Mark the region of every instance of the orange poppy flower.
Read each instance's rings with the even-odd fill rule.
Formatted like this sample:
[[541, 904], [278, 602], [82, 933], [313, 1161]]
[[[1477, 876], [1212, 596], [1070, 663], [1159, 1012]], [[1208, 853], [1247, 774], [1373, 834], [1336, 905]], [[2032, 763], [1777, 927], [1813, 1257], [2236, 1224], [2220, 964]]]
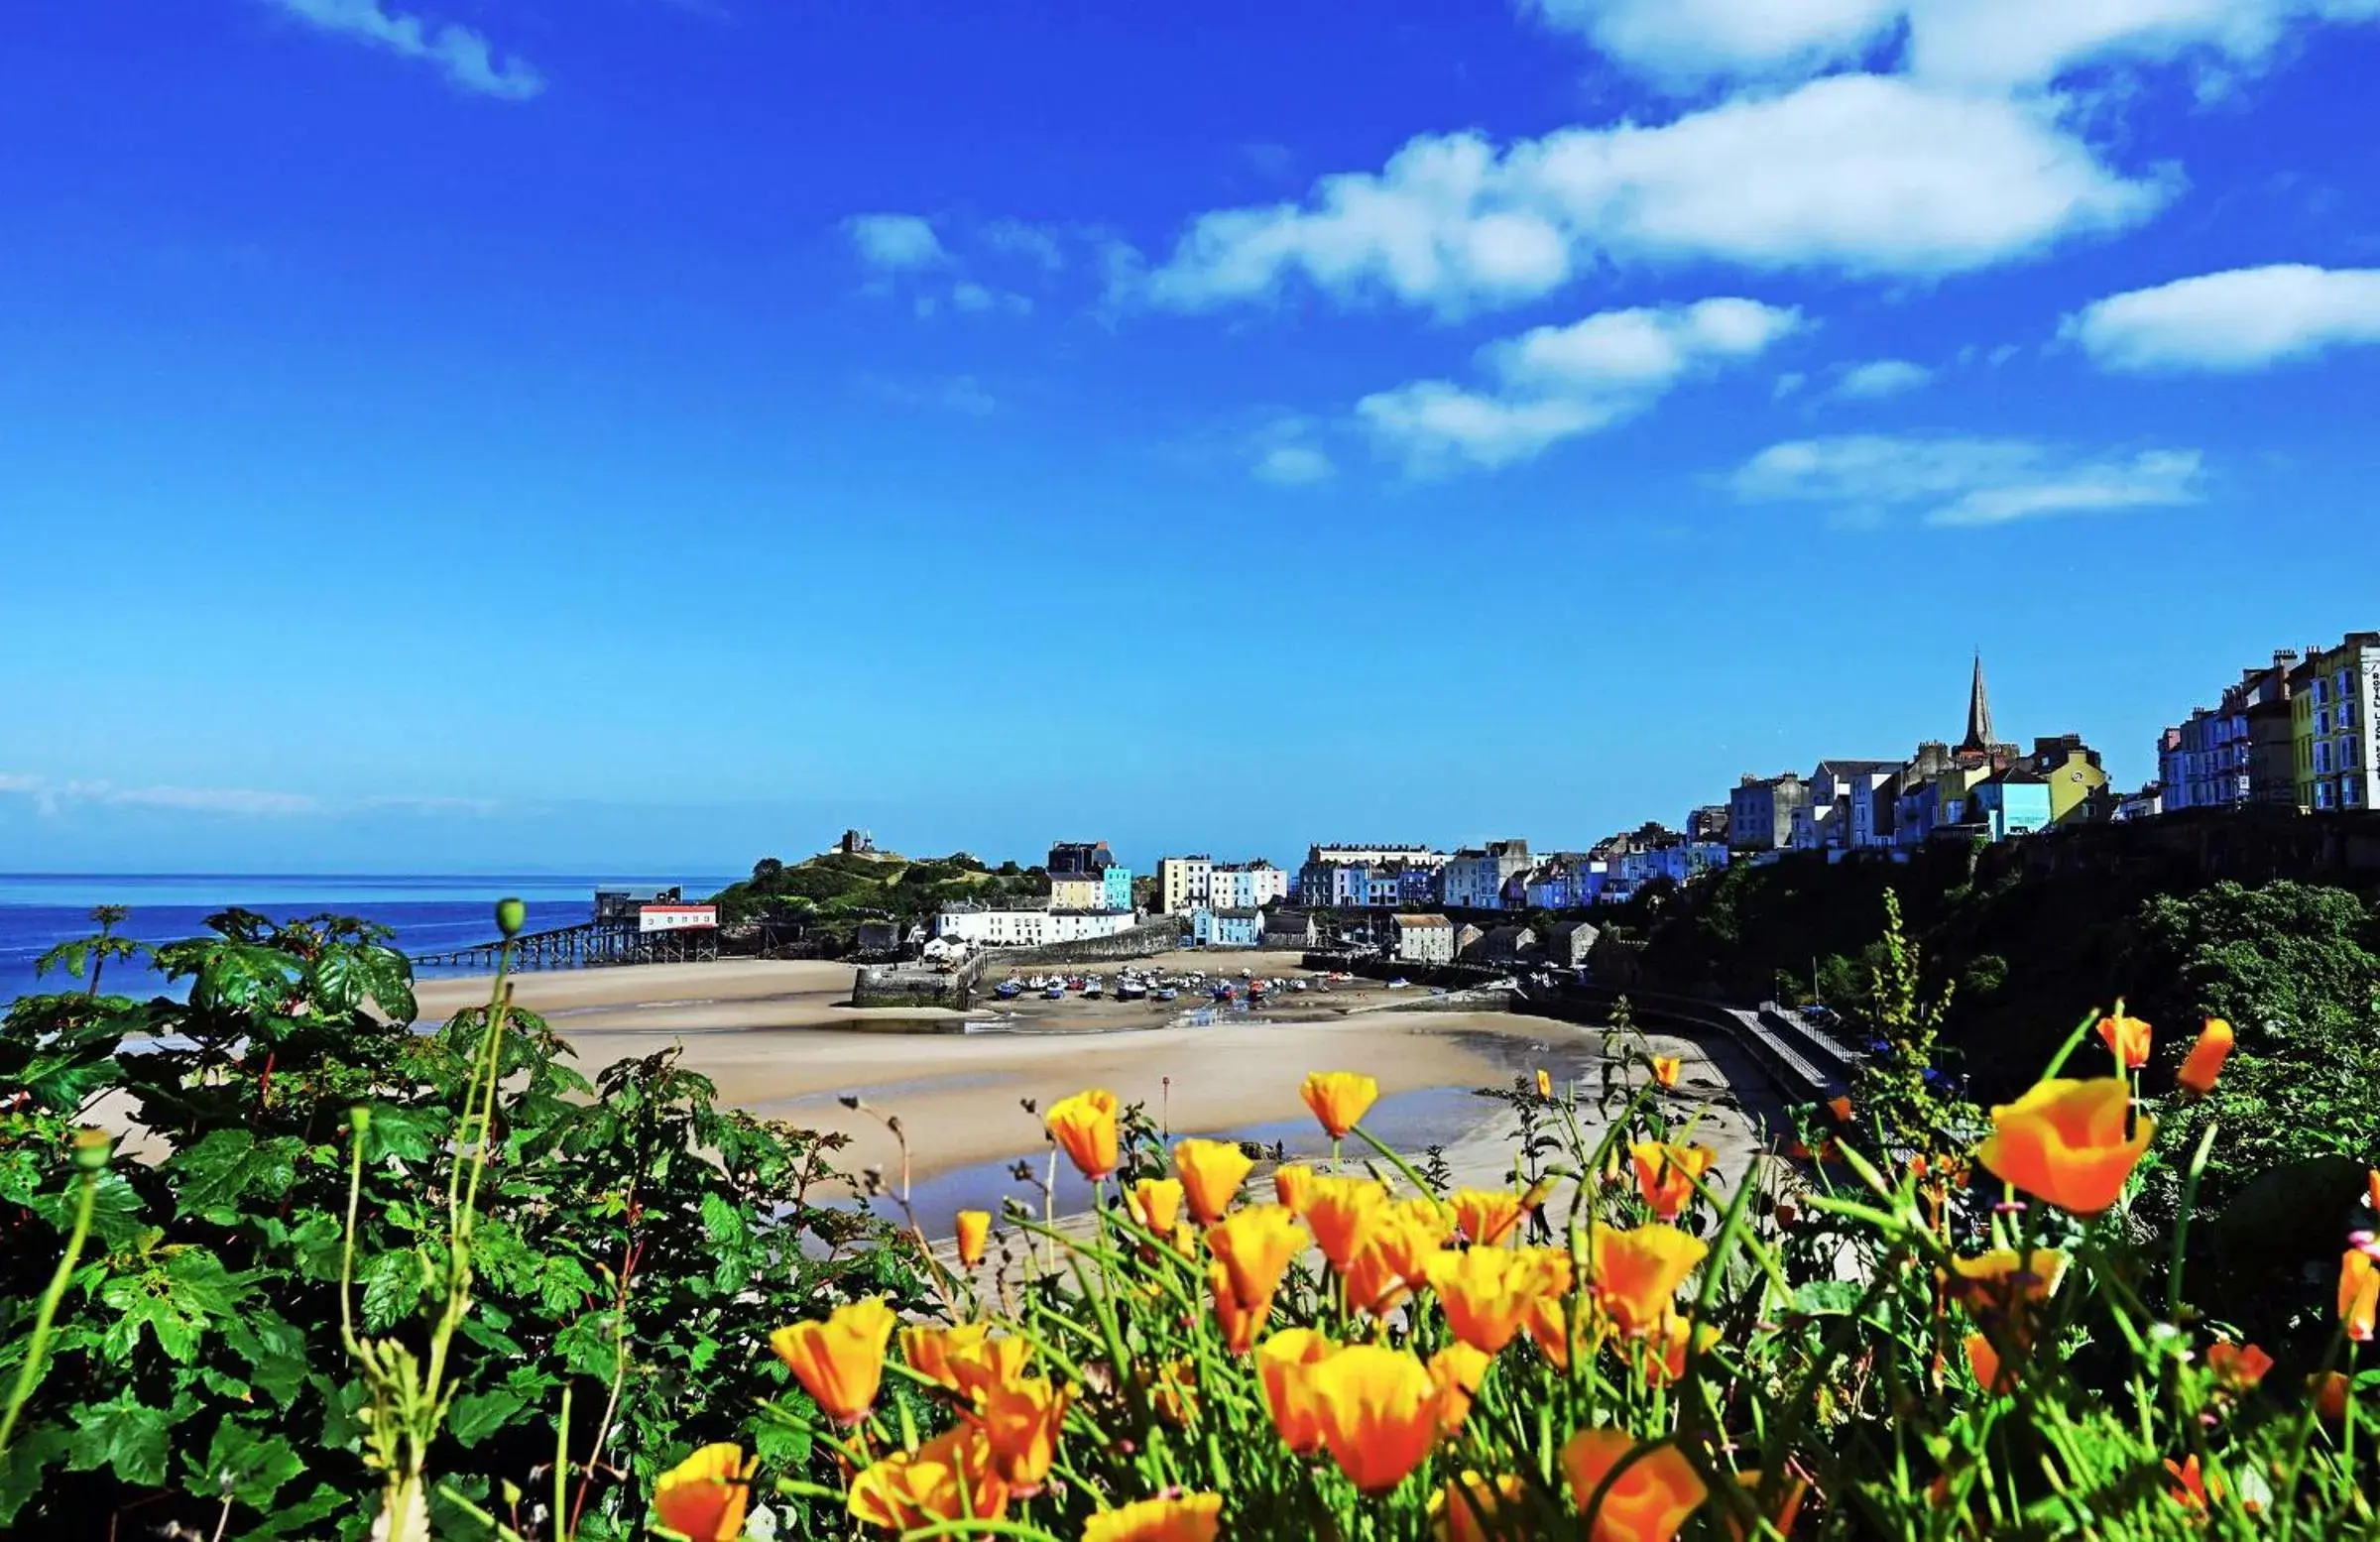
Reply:
[[2328, 1422], [2336, 1423], [2343, 1420], [2351, 1389], [2348, 1377], [2339, 1371], [2323, 1371], [2308, 1377], [2308, 1388], [2320, 1417]]
[[1360, 1072], [1311, 1072], [1301, 1084], [1301, 1096], [1324, 1129], [1334, 1140], [1342, 1138], [1357, 1126], [1377, 1098], [1378, 1088], [1375, 1078]]
[[1082, 1542], [1217, 1542], [1222, 1500], [1221, 1494], [1197, 1493], [1143, 1500], [1092, 1515], [1085, 1524]]
[[1560, 1461], [1579, 1508], [1590, 1515], [1589, 1542], [1669, 1542], [1708, 1494], [1692, 1464], [1675, 1445], [1662, 1444], [1623, 1468], [1619, 1465], [1639, 1449], [1637, 1438], [1622, 1429], [1586, 1429], [1572, 1436], [1561, 1450]]
[[1222, 1219], [1252, 1168], [1254, 1163], [1236, 1143], [1204, 1139], [1186, 1139], [1173, 1146], [1174, 1161], [1193, 1220], [1207, 1227]]
[[1985, 1333], [1975, 1332], [1964, 1336], [1964, 1345], [1968, 1365], [1978, 1385], [1993, 1396], [2013, 1391], [2014, 1375], [2004, 1375], [2001, 1359]]
[[1567, 1300], [1573, 1285], [1573, 1264], [1566, 1250], [1549, 1247], [1530, 1247], [1515, 1251], [1515, 1270], [1525, 1275], [1533, 1287], [1533, 1303], [1523, 1326], [1527, 1335], [1552, 1364], [1561, 1368], [1569, 1368], [1571, 1341]]
[[1388, 1192], [1373, 1179], [1349, 1176], [1317, 1176], [1303, 1216], [1321, 1250], [1334, 1269], [1344, 1273], [1377, 1218], [1388, 1209]]
[[2096, 1217], [2115, 1203], [2132, 1171], [2154, 1137], [2155, 1120], [2138, 1114], [2129, 1139], [2126, 1133], [2131, 1089], [2122, 1077], [2085, 1080], [2046, 1079], [2014, 1103], [1992, 1108], [1993, 1132], [1978, 1147], [1974, 1156], [2003, 1181], [2080, 1217]]
[[2097, 1022], [2097, 1031], [2121, 1070], [2132, 1071], [2143, 1068], [2150, 1058], [2152, 1036], [2150, 1024], [2144, 1020], [2124, 1015], [2121, 1001], [2114, 1011]]
[[1210, 1265], [1209, 1276], [1215, 1316], [1228, 1350], [1235, 1355], [1245, 1355], [1250, 1351], [1270, 1313], [1272, 1295], [1268, 1293], [1255, 1302], [1243, 1302], [1234, 1290], [1228, 1268], [1220, 1262]]
[[1311, 1328], [1290, 1328], [1269, 1336], [1256, 1350], [1256, 1364], [1268, 1410], [1284, 1443], [1293, 1454], [1305, 1456], [1321, 1448], [1322, 1440], [1319, 1411], [1311, 1385], [1311, 1371], [1338, 1351], [1338, 1346], [1325, 1335]]
[[2376, 1317], [2380, 1317], [2380, 1265], [2360, 1249], [2351, 1247], [2341, 1254], [2337, 1294], [2337, 1313], [2349, 1341], [2359, 1343], [2371, 1342], [2375, 1335]]
[[1553, 1096], [1553, 1084], [1549, 1072], [1542, 1067], [1534, 1072], [1537, 1096], [1541, 1099], [1551, 1100]]
[[2380, 1169], [2367, 1169], [2367, 1204], [2376, 1214], [2380, 1214]]
[[960, 1393], [971, 1400], [983, 1398], [991, 1388], [1021, 1375], [1031, 1348], [1028, 1340], [1012, 1337], [1000, 1338], [979, 1337], [951, 1344], [946, 1356], [946, 1370]]
[[1450, 1435], [1460, 1430], [1467, 1418], [1475, 1395], [1493, 1363], [1493, 1357], [1462, 1342], [1446, 1345], [1430, 1357], [1426, 1365], [1439, 1396], [1439, 1420], [1442, 1432]]
[[1653, 1055], [1649, 1057], [1652, 1079], [1664, 1089], [1674, 1089], [1678, 1083], [1682, 1066], [1682, 1058], [1677, 1056]]
[[957, 1254], [962, 1266], [971, 1269], [981, 1263], [986, 1253], [992, 1218], [989, 1212], [978, 1210], [963, 1210], [956, 1213], [954, 1224]]
[[1474, 1248], [1460, 1252], [1441, 1252], [1428, 1259], [1424, 1267], [1429, 1285], [1437, 1292], [1447, 1324], [1457, 1339], [1489, 1356], [1499, 1353], [1521, 1329], [1538, 1295], [1535, 1273], [1525, 1266], [1515, 1267], [1515, 1253], [1500, 1248]]
[[1846, 1096], [1840, 1095], [1829, 1100], [1827, 1106], [1831, 1116], [1837, 1124], [1847, 1125], [1852, 1122], [1854, 1112], [1851, 1100]]
[[2208, 1345], [2205, 1359], [2207, 1367], [2217, 1380], [2235, 1391], [2244, 1391], [2256, 1385], [2271, 1368], [2274, 1363], [2266, 1353], [2253, 1344], [2242, 1346], [2220, 1341]]
[[1650, 1141], [1630, 1143], [1629, 1152], [1640, 1194], [1661, 1221], [1674, 1220], [1694, 1197], [1697, 1182], [1708, 1174], [1717, 1159], [1717, 1152], [1700, 1144], [1688, 1145]]
[[1341, 1349], [1309, 1372], [1324, 1444], [1342, 1471], [1364, 1493], [1378, 1495], [1393, 1489], [1429, 1453], [1438, 1438], [1439, 1390], [1425, 1365], [1410, 1354], [1368, 1344]]
[[1433, 1201], [1422, 1199], [1385, 1206], [1374, 1219], [1344, 1275], [1349, 1305], [1378, 1315], [1385, 1313], [1408, 1294], [1427, 1283], [1430, 1261], [1443, 1249], [1444, 1238]]
[[1052, 1105], [1045, 1118], [1046, 1128], [1085, 1178], [1098, 1182], [1113, 1173], [1118, 1164], [1117, 1099], [1112, 1092], [1094, 1089], [1073, 1095]]
[[[2169, 1458], [2164, 1460], [2164, 1466], [2175, 1481], [2175, 1485], [2168, 1490], [2170, 1496], [2187, 1510], [2203, 1513], [2208, 1507], [2210, 1485], [2202, 1476], [2200, 1458], [2194, 1453], [2183, 1463], [2177, 1463]], [[2219, 1483], [2213, 1486], [2214, 1495], [2219, 1497]]]
[[988, 1388], [968, 1417], [979, 1425], [992, 1454], [993, 1469], [1017, 1497], [1029, 1497], [1040, 1490], [1052, 1464], [1069, 1397], [1067, 1389], [1054, 1387], [1046, 1377], [1014, 1378]]
[[771, 1335], [772, 1347], [822, 1410], [839, 1425], [855, 1425], [867, 1417], [879, 1390], [886, 1350], [896, 1320], [881, 1298], [870, 1298], [836, 1308], [825, 1322], [806, 1322], [774, 1330]]
[[1163, 1421], [1178, 1428], [1186, 1427], [1198, 1412], [1196, 1364], [1188, 1359], [1179, 1359], [1159, 1366], [1147, 1389], [1151, 1410]]
[[960, 1390], [959, 1380], [950, 1367], [951, 1356], [973, 1351], [981, 1346], [989, 1336], [991, 1325], [985, 1322], [951, 1327], [902, 1327], [897, 1334], [903, 1361], [910, 1368], [952, 1390]]
[[2209, 1017], [2177, 1073], [2176, 1081], [2188, 1099], [2202, 1098], [2210, 1092], [2234, 1043], [2234, 1032], [2226, 1020]]
[[1953, 1257], [1951, 1269], [1940, 1276], [1948, 1295], [1964, 1304], [1978, 1320], [1999, 1318], [2023, 1321], [2055, 1292], [2070, 1261], [2060, 1250], [2038, 1247], [2026, 1251], [2001, 1247], [1973, 1257]]
[[1135, 1181], [1125, 1190], [1126, 1205], [1134, 1220], [1153, 1233], [1163, 1236], [1172, 1231], [1178, 1219], [1184, 1196], [1184, 1187], [1178, 1180], [1142, 1178]]
[[1670, 1310], [1677, 1291], [1710, 1249], [1701, 1240], [1663, 1223], [1621, 1231], [1596, 1224], [1589, 1233], [1590, 1276], [1597, 1306], [1624, 1336], [1640, 1334], [1658, 1326]]
[[1274, 1204], [1246, 1208], [1207, 1230], [1206, 1241], [1212, 1254], [1228, 1272], [1231, 1289], [1243, 1306], [1251, 1307], [1269, 1301], [1289, 1263], [1310, 1245], [1308, 1232], [1286, 1208]]
[[758, 1466], [757, 1457], [747, 1464], [738, 1445], [729, 1443], [703, 1446], [657, 1480], [653, 1502], [660, 1524], [697, 1542], [737, 1542], [744, 1529], [752, 1477]]
[[1304, 1164], [1291, 1163], [1277, 1167], [1273, 1175], [1276, 1198], [1281, 1205], [1297, 1215], [1304, 1215], [1320, 1176]]
[[871, 1465], [851, 1480], [846, 1508], [857, 1520], [896, 1533], [942, 1521], [964, 1518], [997, 1518], [1005, 1512], [1010, 1497], [1007, 1485], [994, 1470], [992, 1451], [980, 1427], [962, 1424], [920, 1446], [915, 1452], [896, 1452]]
[[1672, 1385], [1684, 1377], [1691, 1354], [1706, 1351], [1720, 1340], [1719, 1330], [1707, 1323], [1694, 1323], [1688, 1316], [1674, 1311], [1640, 1345], [1637, 1364], [1649, 1386]]
[[1523, 1196], [1504, 1190], [1491, 1191], [1466, 1187], [1457, 1190], [1449, 1197], [1458, 1228], [1467, 1241], [1478, 1246], [1496, 1246], [1514, 1234], [1523, 1215]]
[[[1808, 1491], [1808, 1482], [1789, 1472], [1780, 1485], [1766, 1517], [1779, 1537], [1790, 1537], [1801, 1506]], [[1747, 1470], [1736, 1473], [1736, 1482], [1743, 1488], [1757, 1494], [1766, 1480], [1760, 1470]], [[1748, 1533], [1742, 1522], [1730, 1513], [1726, 1522], [1729, 1536], [1737, 1542], [1743, 1542]]]
[[1429, 1505], [1434, 1537], [1440, 1542], [1483, 1542], [1526, 1533], [1516, 1522], [1525, 1514], [1527, 1486], [1518, 1476], [1506, 1476], [1490, 1480], [1476, 1472], [1467, 1472], [1447, 1483]]

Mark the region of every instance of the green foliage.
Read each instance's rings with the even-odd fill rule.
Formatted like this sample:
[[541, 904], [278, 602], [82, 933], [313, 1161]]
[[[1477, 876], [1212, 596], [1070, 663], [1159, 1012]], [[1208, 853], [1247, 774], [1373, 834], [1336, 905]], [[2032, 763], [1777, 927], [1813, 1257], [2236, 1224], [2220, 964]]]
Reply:
[[808, 919], [839, 928], [867, 919], [918, 920], [932, 914], [946, 904], [965, 899], [994, 903], [1041, 898], [1046, 892], [1046, 878], [1040, 869], [1019, 869], [1011, 861], [995, 873], [963, 851], [940, 859], [907, 859], [892, 853], [847, 854], [834, 851], [791, 866], [774, 857], [757, 862], [750, 879], [733, 885], [711, 897], [721, 908], [721, 920], [731, 923], [766, 917]]
[[[70, 1136], [100, 1096], [135, 1132], [92, 1188], [90, 1238], [65, 1296], [39, 1384], [0, 1465], [0, 1528], [28, 1535], [178, 1525], [199, 1536], [362, 1536], [380, 1483], [367, 1465], [363, 1394], [339, 1332], [350, 1159], [361, 1155], [351, 1301], [358, 1331], [419, 1346], [447, 1288], [447, 1191], [485, 1010], [417, 1031], [409, 966], [381, 929], [335, 915], [278, 924], [246, 911], [210, 917], [210, 935], [157, 948], [156, 964], [187, 997], [139, 1003], [85, 991], [20, 1000], [0, 1025], [0, 1080], [25, 1090], [0, 1116], [0, 1377], [13, 1378], [76, 1201]], [[718, 1108], [714, 1086], [665, 1052], [580, 1076], [565, 1044], [531, 1013], [511, 1012], [494, 1047], [504, 1081], [469, 1257], [470, 1297], [449, 1378], [456, 1391], [428, 1466], [468, 1502], [537, 1531], [504, 1493], [550, 1494], [557, 1423], [569, 1388], [570, 1500], [583, 1538], [636, 1535], [653, 1476], [697, 1443], [752, 1438], [751, 1412], [786, 1384], [766, 1331], [855, 1291], [917, 1299], [919, 1278], [892, 1231], [838, 1203], [838, 1139]], [[450, 1496], [432, 1496], [436, 1535], [485, 1533]], [[115, 957], [106, 933], [60, 965]]]

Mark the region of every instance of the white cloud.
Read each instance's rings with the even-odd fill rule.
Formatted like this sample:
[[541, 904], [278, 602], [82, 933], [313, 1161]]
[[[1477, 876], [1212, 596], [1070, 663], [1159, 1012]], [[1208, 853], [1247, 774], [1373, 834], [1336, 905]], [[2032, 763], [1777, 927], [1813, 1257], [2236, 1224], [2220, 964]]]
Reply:
[[2199, 276], [2099, 299], [2065, 320], [2061, 335], [2079, 342], [2098, 367], [2113, 371], [2251, 371], [2344, 346], [2380, 344], [2380, 270], [2329, 270], [2307, 265], [2277, 265]]
[[1904, 0], [1520, 0], [1521, 9], [1539, 14], [1549, 25], [1583, 34], [1600, 52], [1652, 77], [1681, 85], [1721, 75], [1763, 76], [1801, 72], [1853, 59], [1900, 19]]
[[968, 313], [981, 313], [993, 311], [1015, 315], [1027, 314], [1033, 309], [1033, 302], [1028, 297], [1009, 291], [1001, 290], [970, 281], [962, 281], [953, 287], [950, 297], [953, 308]]
[[1846, 367], [1833, 387], [1833, 395], [1839, 398], [1857, 400], [1873, 400], [1917, 390], [1930, 383], [1934, 377], [1934, 370], [1905, 360], [1880, 359]]
[[385, 8], [381, 0], [273, 0], [281, 9], [323, 31], [356, 37], [407, 58], [434, 63], [454, 85], [482, 95], [517, 100], [537, 96], [547, 84], [538, 70], [517, 56], [500, 63], [483, 35], [455, 23], [432, 27], [416, 16]]
[[2251, 69], [2267, 61], [2292, 28], [2320, 21], [2349, 22], [2380, 17], [2380, 0], [1907, 0], [1909, 64], [1914, 73], [1937, 79], [2005, 88], [2047, 82], [2079, 67], [2100, 63], [2166, 63], [2194, 57]]
[[1497, 382], [1490, 390], [1471, 390], [1446, 381], [1420, 381], [1364, 398], [1356, 412], [1382, 446], [1404, 456], [1410, 469], [1423, 473], [1443, 469], [1452, 457], [1492, 468], [1532, 456], [1562, 439], [1601, 429], [1644, 410], [1692, 374], [1754, 357], [1803, 325], [1799, 312], [1737, 297], [1718, 297], [1692, 303], [1600, 312], [1565, 326], [1542, 326], [1480, 348], [1477, 360]]
[[2189, 504], [2201, 497], [2202, 455], [2198, 450], [2152, 449], [2124, 457], [2083, 458], [2035, 441], [1956, 436], [1907, 437], [1849, 435], [1776, 443], [1753, 456], [1729, 480], [1734, 494], [1746, 502], [1801, 502], [1831, 506], [1848, 519], [1869, 520], [1908, 511], [1937, 526], [1996, 525], [2024, 519]]
[[1187, 310], [1267, 297], [1298, 277], [1345, 302], [1379, 295], [1447, 313], [1537, 298], [1599, 260], [1721, 260], [1754, 268], [1928, 276], [1980, 268], [2036, 252], [2066, 238], [2122, 229], [2149, 217], [2176, 189], [2172, 173], [2133, 178], [2109, 167], [2058, 119], [2058, 102], [1930, 90], [1896, 77], [1850, 74], [1816, 80], [1781, 95], [1738, 98], [1662, 125], [1568, 129], [1499, 150], [1478, 133], [1416, 137], [1378, 172], [1325, 177], [1305, 202], [1222, 210], [1199, 217], [1146, 287], [1155, 301]]
[[921, 216], [895, 213], [874, 213], [849, 216], [840, 226], [862, 259], [881, 270], [901, 271], [938, 266], [949, 260], [930, 223]]
[[1287, 444], [1276, 446], [1264, 452], [1253, 467], [1253, 473], [1258, 479], [1280, 486], [1306, 486], [1328, 481], [1336, 476], [1338, 469], [1325, 452], [1310, 445]]
[[982, 232], [984, 244], [992, 250], [1023, 258], [1050, 273], [1062, 271], [1067, 265], [1066, 255], [1059, 239], [1048, 230], [1020, 220], [1001, 219], [988, 224]]
[[1772, 389], [1772, 400], [1780, 401], [1801, 391], [1807, 383], [1807, 374], [1799, 371], [1790, 371], [1777, 376]]
[[2186, 59], [2249, 70], [2268, 62], [2293, 28], [2320, 22], [2356, 22], [2380, 16], [2380, 0], [1517, 0], [1520, 9], [1582, 36], [1607, 58], [1660, 84], [1686, 89], [1717, 78], [1792, 79], [1881, 54], [1923, 80], [2003, 90], [2047, 84], [2081, 67], [2110, 63], [2167, 63]]

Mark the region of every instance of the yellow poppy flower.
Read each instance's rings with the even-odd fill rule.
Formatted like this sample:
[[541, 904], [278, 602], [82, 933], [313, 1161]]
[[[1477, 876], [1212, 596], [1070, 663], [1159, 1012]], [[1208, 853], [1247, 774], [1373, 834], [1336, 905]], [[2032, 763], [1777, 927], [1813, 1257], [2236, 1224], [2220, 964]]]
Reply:
[[883, 1299], [871, 1298], [837, 1308], [825, 1322], [807, 1322], [777, 1329], [771, 1334], [772, 1347], [829, 1418], [848, 1427], [865, 1420], [878, 1394], [886, 1351], [896, 1320]]
[[2126, 1136], [2131, 1088], [2122, 1077], [2085, 1080], [2046, 1079], [2014, 1103], [1991, 1109], [1994, 1130], [1975, 1151], [1976, 1158], [2002, 1181], [2082, 1218], [2096, 1216], [2112, 1206], [2154, 1135], [2155, 1121], [2144, 1114], [2132, 1120], [2133, 1131]]

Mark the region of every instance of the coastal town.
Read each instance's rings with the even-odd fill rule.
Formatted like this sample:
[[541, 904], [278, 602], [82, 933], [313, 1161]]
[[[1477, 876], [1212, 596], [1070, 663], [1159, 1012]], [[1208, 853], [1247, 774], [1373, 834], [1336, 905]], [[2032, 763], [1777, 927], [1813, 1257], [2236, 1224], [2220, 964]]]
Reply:
[[[1351, 947], [1417, 965], [1530, 959], [1583, 967], [1598, 931], [1590, 916], [1665, 886], [1684, 887], [1735, 864], [1800, 860], [1904, 862], [1929, 843], [1999, 844], [2078, 826], [2141, 821], [2194, 810], [2257, 807], [2326, 813], [2380, 807], [2380, 632], [2355, 632], [2333, 646], [2281, 651], [2158, 736], [2158, 779], [2131, 791], [2111, 786], [2100, 752], [2075, 731], [2017, 741], [1997, 731], [1981, 657], [1974, 658], [1961, 737], [1924, 740], [1904, 759], [1821, 757], [1807, 772], [1749, 773], [1672, 828], [1656, 819], [1578, 851], [1537, 852], [1521, 837], [1445, 851], [1422, 844], [1314, 843], [1294, 872], [1258, 857], [1229, 862], [1204, 853], [1162, 857], [1146, 878], [1120, 864], [1106, 842], [1060, 842], [1047, 852], [1047, 894], [1041, 902], [953, 903], [934, 917], [929, 940], [941, 950], [1042, 948], [1117, 938], [1170, 921], [1167, 943], [1196, 948], [1300, 950], [1320, 945]], [[1499, 920], [1499, 913], [1568, 916], [1536, 928]]]

